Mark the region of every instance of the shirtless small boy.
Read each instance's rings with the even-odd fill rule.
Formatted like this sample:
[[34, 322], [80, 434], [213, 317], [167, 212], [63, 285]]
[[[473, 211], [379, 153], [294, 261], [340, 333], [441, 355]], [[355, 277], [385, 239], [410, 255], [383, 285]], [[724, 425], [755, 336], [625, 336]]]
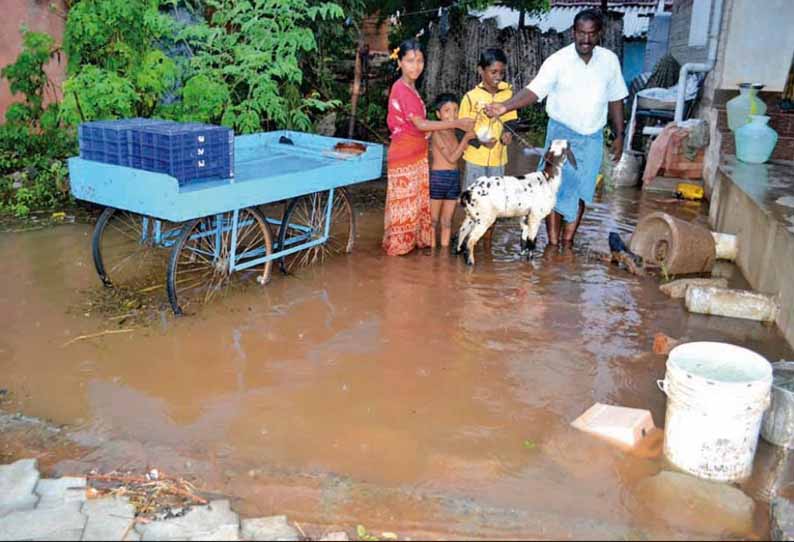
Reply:
[[[430, 195], [431, 201], [431, 214], [433, 229], [433, 235], [431, 247], [435, 247], [440, 217], [441, 231], [441, 247], [448, 247], [450, 242], [452, 217], [455, 211], [460, 193], [460, 178], [458, 166], [458, 162], [471, 140], [476, 138], [475, 132], [467, 132], [459, 143], [453, 130], [441, 130], [433, 133], [431, 141]], [[447, 92], [438, 96], [433, 106], [439, 119], [443, 121], [452, 121], [458, 118], [458, 100], [456, 96]]]

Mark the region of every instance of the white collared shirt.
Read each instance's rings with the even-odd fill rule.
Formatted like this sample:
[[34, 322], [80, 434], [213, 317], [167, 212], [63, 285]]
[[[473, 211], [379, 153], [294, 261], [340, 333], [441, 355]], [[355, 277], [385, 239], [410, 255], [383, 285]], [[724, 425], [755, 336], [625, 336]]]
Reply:
[[571, 44], [548, 57], [543, 63], [537, 75], [526, 87], [537, 95], [540, 100], [547, 98], [546, 109], [549, 117], [584, 135], [590, 135], [604, 128], [607, 120], [608, 102], [624, 99], [629, 94], [622, 75], [619, 59], [612, 51], [598, 46], [594, 47], [592, 56], [589, 63], [585, 63], [576, 51], [575, 45]]

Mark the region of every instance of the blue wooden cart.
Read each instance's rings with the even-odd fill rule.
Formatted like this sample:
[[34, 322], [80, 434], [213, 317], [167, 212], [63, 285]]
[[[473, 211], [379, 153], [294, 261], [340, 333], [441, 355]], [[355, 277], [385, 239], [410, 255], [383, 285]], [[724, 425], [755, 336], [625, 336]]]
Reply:
[[[71, 190], [74, 197], [106, 206], [93, 232], [92, 249], [96, 270], [105, 286], [122, 285], [135, 287], [155, 279], [161, 282], [163, 266], [167, 269], [165, 285], [171, 306], [177, 315], [193, 310], [227, 287], [234, 272], [238, 278], [254, 278], [262, 285], [269, 283], [274, 261], [279, 261], [283, 271], [287, 272], [337, 253], [351, 252], [355, 237], [355, 216], [345, 186], [378, 178], [382, 172], [383, 149], [381, 145], [362, 142], [366, 150], [358, 155], [336, 152], [334, 146], [344, 140], [290, 131], [278, 131], [235, 137], [234, 179], [196, 181], [180, 186], [176, 179], [168, 175], [76, 158], [69, 159]], [[266, 216], [262, 206], [284, 201], [277, 216]]]

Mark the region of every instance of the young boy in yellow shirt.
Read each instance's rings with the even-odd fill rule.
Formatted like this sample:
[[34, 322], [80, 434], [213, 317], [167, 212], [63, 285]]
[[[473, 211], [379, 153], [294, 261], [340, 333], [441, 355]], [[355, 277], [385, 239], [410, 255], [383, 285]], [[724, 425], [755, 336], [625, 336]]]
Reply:
[[[503, 123], [517, 119], [516, 111], [510, 111], [497, 119], [488, 118], [483, 111], [484, 105], [509, 100], [513, 94], [511, 85], [504, 81], [507, 64], [507, 57], [502, 49], [490, 48], [482, 51], [478, 64], [478, 72], [482, 81], [464, 96], [460, 104], [459, 118], [475, 118], [475, 131], [480, 144], [469, 145], [463, 155], [465, 167], [463, 190], [467, 189], [481, 176], [503, 176], [508, 159], [506, 146], [512, 142], [512, 133], [503, 130]], [[490, 246], [493, 226], [485, 236], [485, 244]]]

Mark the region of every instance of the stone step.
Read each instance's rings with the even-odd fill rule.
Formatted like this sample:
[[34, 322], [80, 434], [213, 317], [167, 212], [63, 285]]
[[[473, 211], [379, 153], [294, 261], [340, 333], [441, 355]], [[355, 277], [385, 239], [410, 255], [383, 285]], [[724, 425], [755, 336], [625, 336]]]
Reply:
[[38, 496], [33, 492], [39, 480], [39, 474], [36, 459], [23, 459], [11, 464], [0, 466], [0, 518], [15, 511], [33, 509], [38, 501]]
[[232, 511], [228, 500], [217, 500], [209, 503], [209, 505], [191, 508], [184, 516], [150, 523], [136, 525], [136, 529], [141, 536], [141, 541], [158, 540], [162, 541], [177, 540], [239, 540], [239, 519], [237, 514]]

